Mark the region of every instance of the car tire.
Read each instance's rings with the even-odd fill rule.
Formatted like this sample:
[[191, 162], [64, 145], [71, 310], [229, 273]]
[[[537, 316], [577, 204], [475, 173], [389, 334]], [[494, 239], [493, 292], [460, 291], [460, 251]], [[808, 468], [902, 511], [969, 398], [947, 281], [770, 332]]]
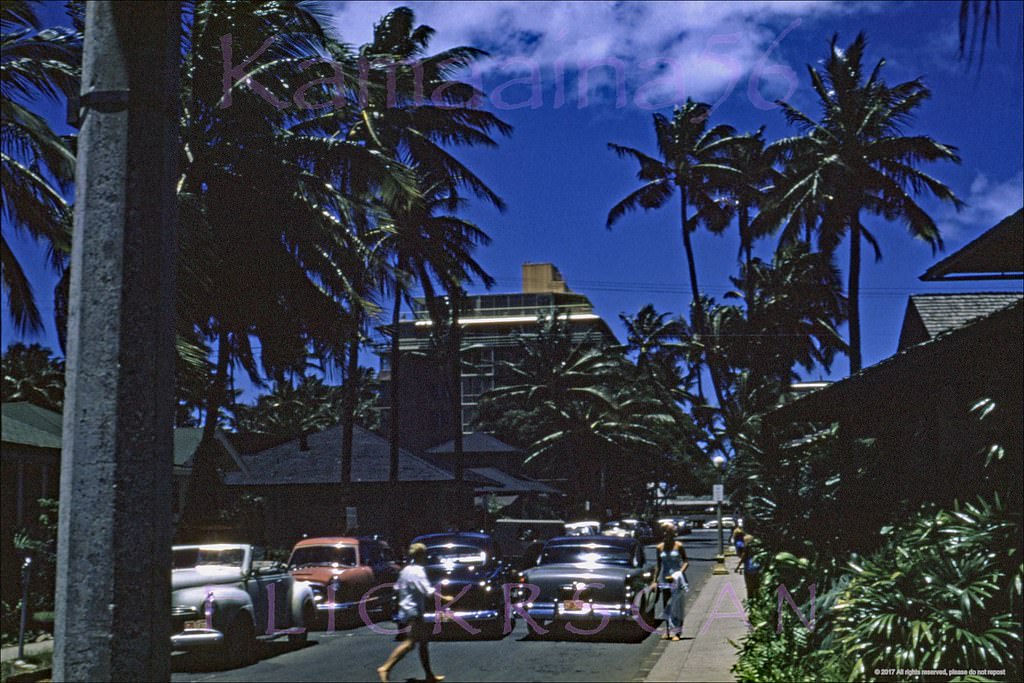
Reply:
[[225, 632], [224, 643], [225, 660], [234, 667], [246, 666], [255, 662], [257, 642], [253, 623], [248, 614], [243, 612], [236, 617]]
[[314, 626], [316, 619], [316, 612], [311, 602], [305, 602], [302, 608], [302, 623], [301, 625], [304, 629], [302, 633], [293, 634], [289, 634], [288, 639], [289, 643], [296, 644], [302, 644], [308, 641], [309, 632]]
[[[497, 620], [476, 624], [480, 631], [475, 637], [485, 640], [501, 640], [504, 636], [504, 620]], [[513, 628], [514, 630], [514, 621]]]

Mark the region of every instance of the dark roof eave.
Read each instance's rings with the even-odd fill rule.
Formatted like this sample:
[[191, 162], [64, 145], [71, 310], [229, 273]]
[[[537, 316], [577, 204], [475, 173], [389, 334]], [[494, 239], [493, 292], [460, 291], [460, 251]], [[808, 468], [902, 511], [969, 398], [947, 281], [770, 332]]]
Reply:
[[959, 345], [976, 337], [983, 343], [992, 342], [989, 329], [1006, 325], [1008, 330], [1020, 333], [1021, 325], [1019, 321], [1014, 326], [1014, 318], [1020, 318], [1024, 312], [1024, 299], [989, 315], [974, 320], [964, 326], [941, 334], [932, 339], [910, 347], [845, 379], [813, 392], [766, 414], [765, 421], [772, 426], [801, 421], [836, 421], [841, 414], [848, 414], [850, 400], [858, 401], [864, 389], [875, 393], [888, 381], [898, 381], [901, 374], [914, 371], [927, 372], [934, 369], [933, 357], [947, 348], [954, 349]]
[[[930, 267], [919, 279], [923, 281], [954, 281], [977, 280], [1021, 279], [1024, 272], [1022, 241], [1024, 237], [1024, 208], [1008, 216], [967, 244]], [[984, 266], [977, 266], [980, 261]]]

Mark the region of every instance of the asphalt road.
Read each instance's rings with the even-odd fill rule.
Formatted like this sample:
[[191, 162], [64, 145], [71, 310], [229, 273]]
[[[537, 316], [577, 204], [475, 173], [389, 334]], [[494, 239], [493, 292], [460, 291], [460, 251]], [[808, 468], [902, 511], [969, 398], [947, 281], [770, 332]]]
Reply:
[[[512, 632], [499, 641], [443, 640], [431, 643], [430, 650], [433, 669], [451, 681], [621, 681], [642, 680], [653, 665], [660, 651], [658, 634], [646, 636], [641, 642], [623, 640], [620, 633], [609, 633], [587, 638], [554, 631], [542, 637], [532, 633], [521, 618]], [[376, 681], [375, 670], [395, 646], [394, 640], [365, 626], [330, 633], [314, 632], [306, 645], [292, 645], [282, 641], [260, 644], [260, 661], [243, 669], [221, 670], [188, 654], [174, 655], [172, 681]], [[687, 574], [691, 587], [687, 603], [691, 603], [710, 574], [717, 549], [717, 531], [699, 530], [682, 538], [691, 564]], [[416, 653], [409, 653], [391, 672], [391, 681], [422, 681], [423, 675]], [[649, 559], [654, 560], [654, 548], [650, 545], [647, 549]], [[382, 627], [393, 628], [393, 623], [383, 622]]]

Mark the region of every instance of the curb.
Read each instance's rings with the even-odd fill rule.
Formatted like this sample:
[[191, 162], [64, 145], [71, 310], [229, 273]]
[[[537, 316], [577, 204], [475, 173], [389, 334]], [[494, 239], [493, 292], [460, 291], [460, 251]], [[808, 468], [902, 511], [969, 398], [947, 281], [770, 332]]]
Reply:
[[[42, 641], [25, 643], [24, 648], [24, 653], [27, 658], [40, 653], [52, 651], [54, 646], [54, 640], [52, 639]], [[15, 645], [3, 647], [0, 651], [0, 661], [9, 661], [17, 659], [18, 655], [18, 647]]]
[[[707, 625], [707, 619], [716, 605], [722, 590], [728, 585], [739, 601], [745, 596], [745, 588], [742, 575], [731, 573], [727, 575], [708, 575], [702, 583], [692, 608], [687, 612], [684, 624], [684, 641], [677, 643], [669, 643], [645, 680], [651, 682], [713, 681], [732, 682], [735, 678], [730, 670], [737, 660], [737, 652], [733, 643], [740, 641], [746, 633], [746, 625], [739, 619], [717, 619]], [[734, 607], [727, 601], [717, 609], [724, 612], [732, 611]]]
[[52, 668], [46, 668], [15, 674], [4, 679], [5, 683], [34, 683], [41, 681], [50, 680], [52, 677]]

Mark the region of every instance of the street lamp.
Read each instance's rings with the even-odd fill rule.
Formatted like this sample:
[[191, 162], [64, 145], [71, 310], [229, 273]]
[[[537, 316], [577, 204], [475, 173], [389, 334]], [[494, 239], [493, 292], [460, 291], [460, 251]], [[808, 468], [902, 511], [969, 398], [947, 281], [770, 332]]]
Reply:
[[718, 472], [717, 500], [716, 500], [718, 536], [718, 553], [716, 557], [716, 563], [712, 573], [715, 575], [720, 575], [729, 574], [725, 564], [722, 510], [722, 500], [724, 497], [724, 488], [723, 477], [724, 467], [726, 460], [721, 454], [713, 456], [712, 461]]

